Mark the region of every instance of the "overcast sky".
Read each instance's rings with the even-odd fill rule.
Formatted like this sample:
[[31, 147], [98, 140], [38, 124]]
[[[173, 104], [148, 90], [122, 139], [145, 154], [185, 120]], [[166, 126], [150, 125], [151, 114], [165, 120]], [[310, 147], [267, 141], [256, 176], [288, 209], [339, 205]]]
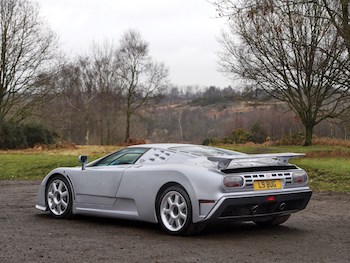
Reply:
[[217, 38], [225, 25], [225, 21], [216, 17], [215, 8], [206, 0], [36, 0], [40, 4], [41, 14], [55, 32], [59, 35], [64, 51], [72, 56], [87, 53], [93, 41], [101, 43], [105, 40], [118, 42], [124, 32], [129, 29], [135, 29], [139, 31], [144, 39], [149, 43], [151, 56], [158, 61], [164, 62], [169, 67], [171, 83], [178, 85], [202, 85], [206, 86], [213, 85], [221, 87], [227, 86], [230, 82], [218, 70], [216, 53], [220, 48]]

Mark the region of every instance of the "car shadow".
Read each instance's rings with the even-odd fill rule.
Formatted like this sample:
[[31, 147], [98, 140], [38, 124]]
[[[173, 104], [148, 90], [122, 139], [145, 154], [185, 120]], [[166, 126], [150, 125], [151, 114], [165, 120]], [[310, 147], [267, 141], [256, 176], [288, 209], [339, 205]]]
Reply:
[[41, 213], [36, 215], [37, 217], [47, 221], [47, 220], [60, 221], [68, 222], [74, 225], [82, 223], [84, 225], [89, 227], [100, 226], [112, 227], [121, 229], [122, 228], [127, 228], [131, 230], [135, 229], [136, 230], [153, 231], [157, 232], [162, 233], [161, 227], [157, 224], [150, 223], [146, 222], [129, 220], [119, 219], [104, 217], [99, 217], [83, 215], [75, 215], [68, 219], [55, 219], [48, 213]]
[[[264, 227], [258, 226], [251, 222], [234, 222], [232, 223], [217, 223], [209, 224], [199, 233], [186, 237], [195, 239], [199, 238], [204, 239], [220, 238], [223, 239], [227, 238], [232, 239], [238, 239], [246, 237], [259, 237], [263, 236], [265, 237], [277, 238], [280, 236], [293, 236], [302, 234], [306, 230], [287, 225], [288, 222], [283, 225], [271, 227]], [[149, 234], [163, 236], [170, 236], [163, 230], [159, 224], [128, 220], [109, 218], [80, 215], [76, 215], [70, 219], [63, 220], [67, 226], [71, 223], [74, 227], [81, 224], [88, 228], [91, 227], [91, 228], [103, 226], [117, 230], [129, 231], [136, 234]], [[37, 217], [46, 221], [50, 220], [58, 222], [62, 220], [55, 220], [47, 213], [43, 214], [36, 214]]]
[[234, 223], [216, 224], [211, 224], [207, 225], [205, 229], [197, 236], [204, 238], [209, 238], [214, 236], [216, 237], [220, 236], [221, 239], [226, 237], [231, 239], [234, 238], [240, 238], [249, 236], [250, 237], [258, 236], [271, 237], [276, 238], [281, 235], [286, 236], [286, 235], [290, 236], [297, 235], [305, 231], [294, 227], [288, 226], [288, 224], [270, 227], [263, 227], [255, 225], [253, 222], [232, 222]]

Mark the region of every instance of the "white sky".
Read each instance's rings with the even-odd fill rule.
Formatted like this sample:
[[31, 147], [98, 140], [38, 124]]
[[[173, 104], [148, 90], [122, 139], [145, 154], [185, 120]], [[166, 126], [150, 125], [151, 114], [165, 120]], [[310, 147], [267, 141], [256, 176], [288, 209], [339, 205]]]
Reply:
[[149, 43], [150, 55], [158, 61], [164, 62], [169, 69], [171, 83], [178, 85], [200, 85], [207, 86], [212, 85], [224, 87], [231, 83], [218, 70], [216, 51], [221, 50], [217, 38], [225, 25], [225, 20], [217, 19], [214, 6], [206, 0], [35, 0], [39, 3], [41, 14], [55, 32], [59, 35], [64, 50], [68, 55], [85, 54], [89, 49], [93, 41], [100, 43], [106, 40], [118, 43], [119, 39], [126, 30], [135, 29], [141, 33], [143, 39]]

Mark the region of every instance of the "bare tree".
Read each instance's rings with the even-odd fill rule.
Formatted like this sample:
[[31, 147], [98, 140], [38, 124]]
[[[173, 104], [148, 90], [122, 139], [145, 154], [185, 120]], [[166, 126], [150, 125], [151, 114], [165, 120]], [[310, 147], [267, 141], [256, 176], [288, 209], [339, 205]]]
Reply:
[[[331, 1], [327, 0], [322, 0], [321, 3], [326, 9], [329, 18], [332, 24], [336, 27], [337, 31], [339, 34], [344, 40], [346, 46], [348, 50], [348, 56], [350, 53], [350, 5], [349, 0], [335, 0]], [[317, 0], [313, 0], [317, 3], [320, 2]]]
[[48, 72], [52, 66], [52, 62], [57, 54], [57, 40], [56, 36], [40, 19], [38, 15], [39, 11], [37, 5], [25, 0], [0, 0], [0, 37], [1, 35], [0, 49], [0, 120], [5, 118], [16, 121], [20, 120], [26, 117], [28, 113], [36, 104], [44, 99], [50, 85], [42, 85], [49, 76], [53, 76]]
[[[117, 64], [115, 60], [114, 51], [114, 46], [107, 43], [101, 45], [93, 44], [89, 55], [84, 56], [80, 56], [73, 62], [67, 64], [61, 71], [60, 86], [59, 88], [64, 96], [67, 104], [74, 113], [80, 116], [80, 124], [84, 133], [84, 143], [89, 145], [90, 139], [90, 132], [95, 126], [99, 126], [101, 130], [105, 127], [108, 135], [110, 129], [109, 124], [111, 119], [116, 113], [114, 112], [116, 103], [120, 98], [120, 90], [118, 84], [118, 77], [116, 73], [116, 68]], [[107, 128], [101, 123], [105, 121], [107, 122]], [[103, 141], [103, 136], [101, 132], [101, 141]]]
[[305, 145], [312, 144], [313, 127], [325, 119], [337, 117], [349, 108], [350, 88], [347, 69], [349, 61], [346, 55], [346, 49], [339, 37], [338, 33], [329, 20], [325, 18], [327, 10], [321, 5], [312, 1], [303, 1], [281, 0], [272, 1], [258, 0], [247, 0], [237, 5], [232, 1], [221, 0], [217, 2], [219, 13], [230, 18], [229, 23], [229, 33], [223, 34], [221, 41], [223, 49], [220, 55], [222, 68], [226, 73], [246, 79], [250, 85], [261, 88], [277, 99], [288, 103], [289, 107], [299, 116], [305, 128]]
[[117, 52], [118, 67], [117, 71], [119, 78], [119, 85], [122, 91], [122, 94], [125, 101], [122, 107], [126, 120], [125, 142], [130, 138], [130, 121], [132, 117], [139, 114], [140, 109], [156, 95], [164, 89], [167, 80], [168, 72], [163, 63], [154, 62], [149, 55], [148, 47], [148, 43], [141, 39], [141, 35], [137, 31], [129, 30], [123, 36], [120, 41], [120, 46]]
[[95, 111], [98, 111], [99, 118], [97, 120], [100, 132], [100, 142], [101, 144], [105, 143], [110, 144], [113, 139], [111, 138], [115, 136], [116, 131], [115, 126], [120, 126], [116, 123], [118, 118], [117, 112], [121, 110], [122, 97], [118, 77], [119, 79], [117, 68], [119, 64], [115, 53], [116, 49], [115, 45], [106, 41], [101, 45], [94, 43], [91, 49], [91, 54], [94, 65], [94, 75], [96, 79], [96, 87], [98, 87], [97, 104], [95, 104]]

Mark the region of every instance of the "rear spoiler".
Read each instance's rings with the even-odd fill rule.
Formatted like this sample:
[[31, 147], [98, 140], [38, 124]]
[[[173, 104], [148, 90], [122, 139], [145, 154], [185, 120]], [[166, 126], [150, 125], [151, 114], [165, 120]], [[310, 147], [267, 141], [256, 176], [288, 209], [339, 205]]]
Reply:
[[226, 169], [233, 160], [235, 161], [251, 159], [275, 159], [280, 165], [287, 164], [289, 160], [289, 159], [294, 158], [302, 157], [306, 155], [305, 154], [297, 153], [276, 153], [274, 154], [251, 154], [243, 155], [221, 156], [213, 156], [207, 157], [207, 159], [214, 162], [218, 162], [218, 168], [221, 169]]

